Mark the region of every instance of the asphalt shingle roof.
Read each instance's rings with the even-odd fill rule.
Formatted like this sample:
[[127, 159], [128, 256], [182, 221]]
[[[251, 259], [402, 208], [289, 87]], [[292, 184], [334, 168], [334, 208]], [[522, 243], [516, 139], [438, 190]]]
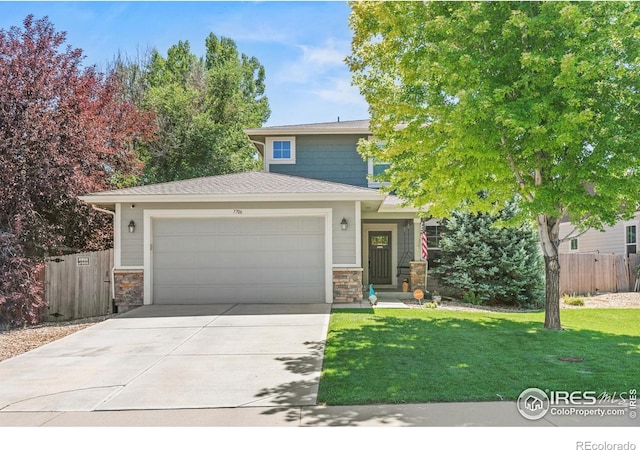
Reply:
[[375, 194], [376, 190], [349, 185], [273, 173], [257, 172], [244, 172], [163, 183], [107, 191], [90, 194], [90, 196], [118, 196], [141, 195], [220, 195], [283, 194]]
[[370, 120], [367, 119], [363, 120], [341, 121], [320, 123], [287, 125], [264, 127], [244, 130], [249, 135], [271, 134], [274, 132], [280, 131], [290, 133], [294, 133], [298, 130], [308, 133], [316, 131], [317, 132], [327, 133], [332, 132], [338, 133], [342, 131], [347, 131], [356, 130], [363, 133], [369, 133]]

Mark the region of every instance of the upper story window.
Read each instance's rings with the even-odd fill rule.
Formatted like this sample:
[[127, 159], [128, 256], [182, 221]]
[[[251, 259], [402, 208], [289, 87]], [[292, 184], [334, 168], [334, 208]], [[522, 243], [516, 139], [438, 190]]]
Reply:
[[378, 161], [372, 158], [368, 159], [368, 187], [375, 188], [383, 186], [388, 185], [388, 183], [377, 180], [374, 178], [383, 174], [390, 166], [390, 164], [385, 162]]
[[295, 164], [295, 137], [275, 137], [266, 139], [266, 147], [265, 151], [269, 164]]
[[[389, 182], [381, 181], [376, 178], [384, 174], [385, 171], [390, 168], [390, 164], [387, 162], [377, 160], [374, 158], [369, 158], [368, 163], [368, 188], [378, 188], [384, 186], [389, 186]], [[370, 141], [374, 141], [379, 148], [384, 148], [385, 142], [377, 141], [374, 136], [369, 136], [368, 139]]]
[[273, 141], [273, 159], [291, 159], [291, 141], [285, 140], [281, 141]]

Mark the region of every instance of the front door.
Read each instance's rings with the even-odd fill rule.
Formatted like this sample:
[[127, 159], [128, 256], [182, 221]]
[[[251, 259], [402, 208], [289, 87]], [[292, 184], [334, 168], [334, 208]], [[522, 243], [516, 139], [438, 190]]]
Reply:
[[368, 245], [369, 255], [369, 283], [376, 284], [388, 285], [392, 284], [392, 264], [391, 231], [369, 231]]

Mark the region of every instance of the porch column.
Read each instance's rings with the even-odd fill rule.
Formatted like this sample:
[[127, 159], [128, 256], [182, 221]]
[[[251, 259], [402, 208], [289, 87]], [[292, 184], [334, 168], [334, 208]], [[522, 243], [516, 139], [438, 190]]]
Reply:
[[426, 279], [427, 261], [411, 261], [410, 264], [410, 274], [411, 290], [421, 289], [422, 290], [426, 290]]
[[143, 305], [144, 275], [144, 271], [136, 269], [127, 270], [125, 269], [116, 269], [114, 272], [114, 281], [115, 285], [114, 290], [115, 297], [114, 300], [119, 312], [125, 312], [129, 310]]
[[422, 261], [421, 254], [421, 218], [413, 218], [414, 250], [414, 261]]

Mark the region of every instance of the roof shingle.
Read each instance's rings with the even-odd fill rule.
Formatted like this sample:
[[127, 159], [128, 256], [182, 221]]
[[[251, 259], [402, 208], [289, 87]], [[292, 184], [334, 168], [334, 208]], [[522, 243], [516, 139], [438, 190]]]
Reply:
[[116, 196], [149, 195], [218, 195], [297, 194], [375, 194], [375, 190], [356, 186], [273, 173], [257, 172], [244, 172], [163, 183], [107, 191], [90, 194], [90, 196]]

